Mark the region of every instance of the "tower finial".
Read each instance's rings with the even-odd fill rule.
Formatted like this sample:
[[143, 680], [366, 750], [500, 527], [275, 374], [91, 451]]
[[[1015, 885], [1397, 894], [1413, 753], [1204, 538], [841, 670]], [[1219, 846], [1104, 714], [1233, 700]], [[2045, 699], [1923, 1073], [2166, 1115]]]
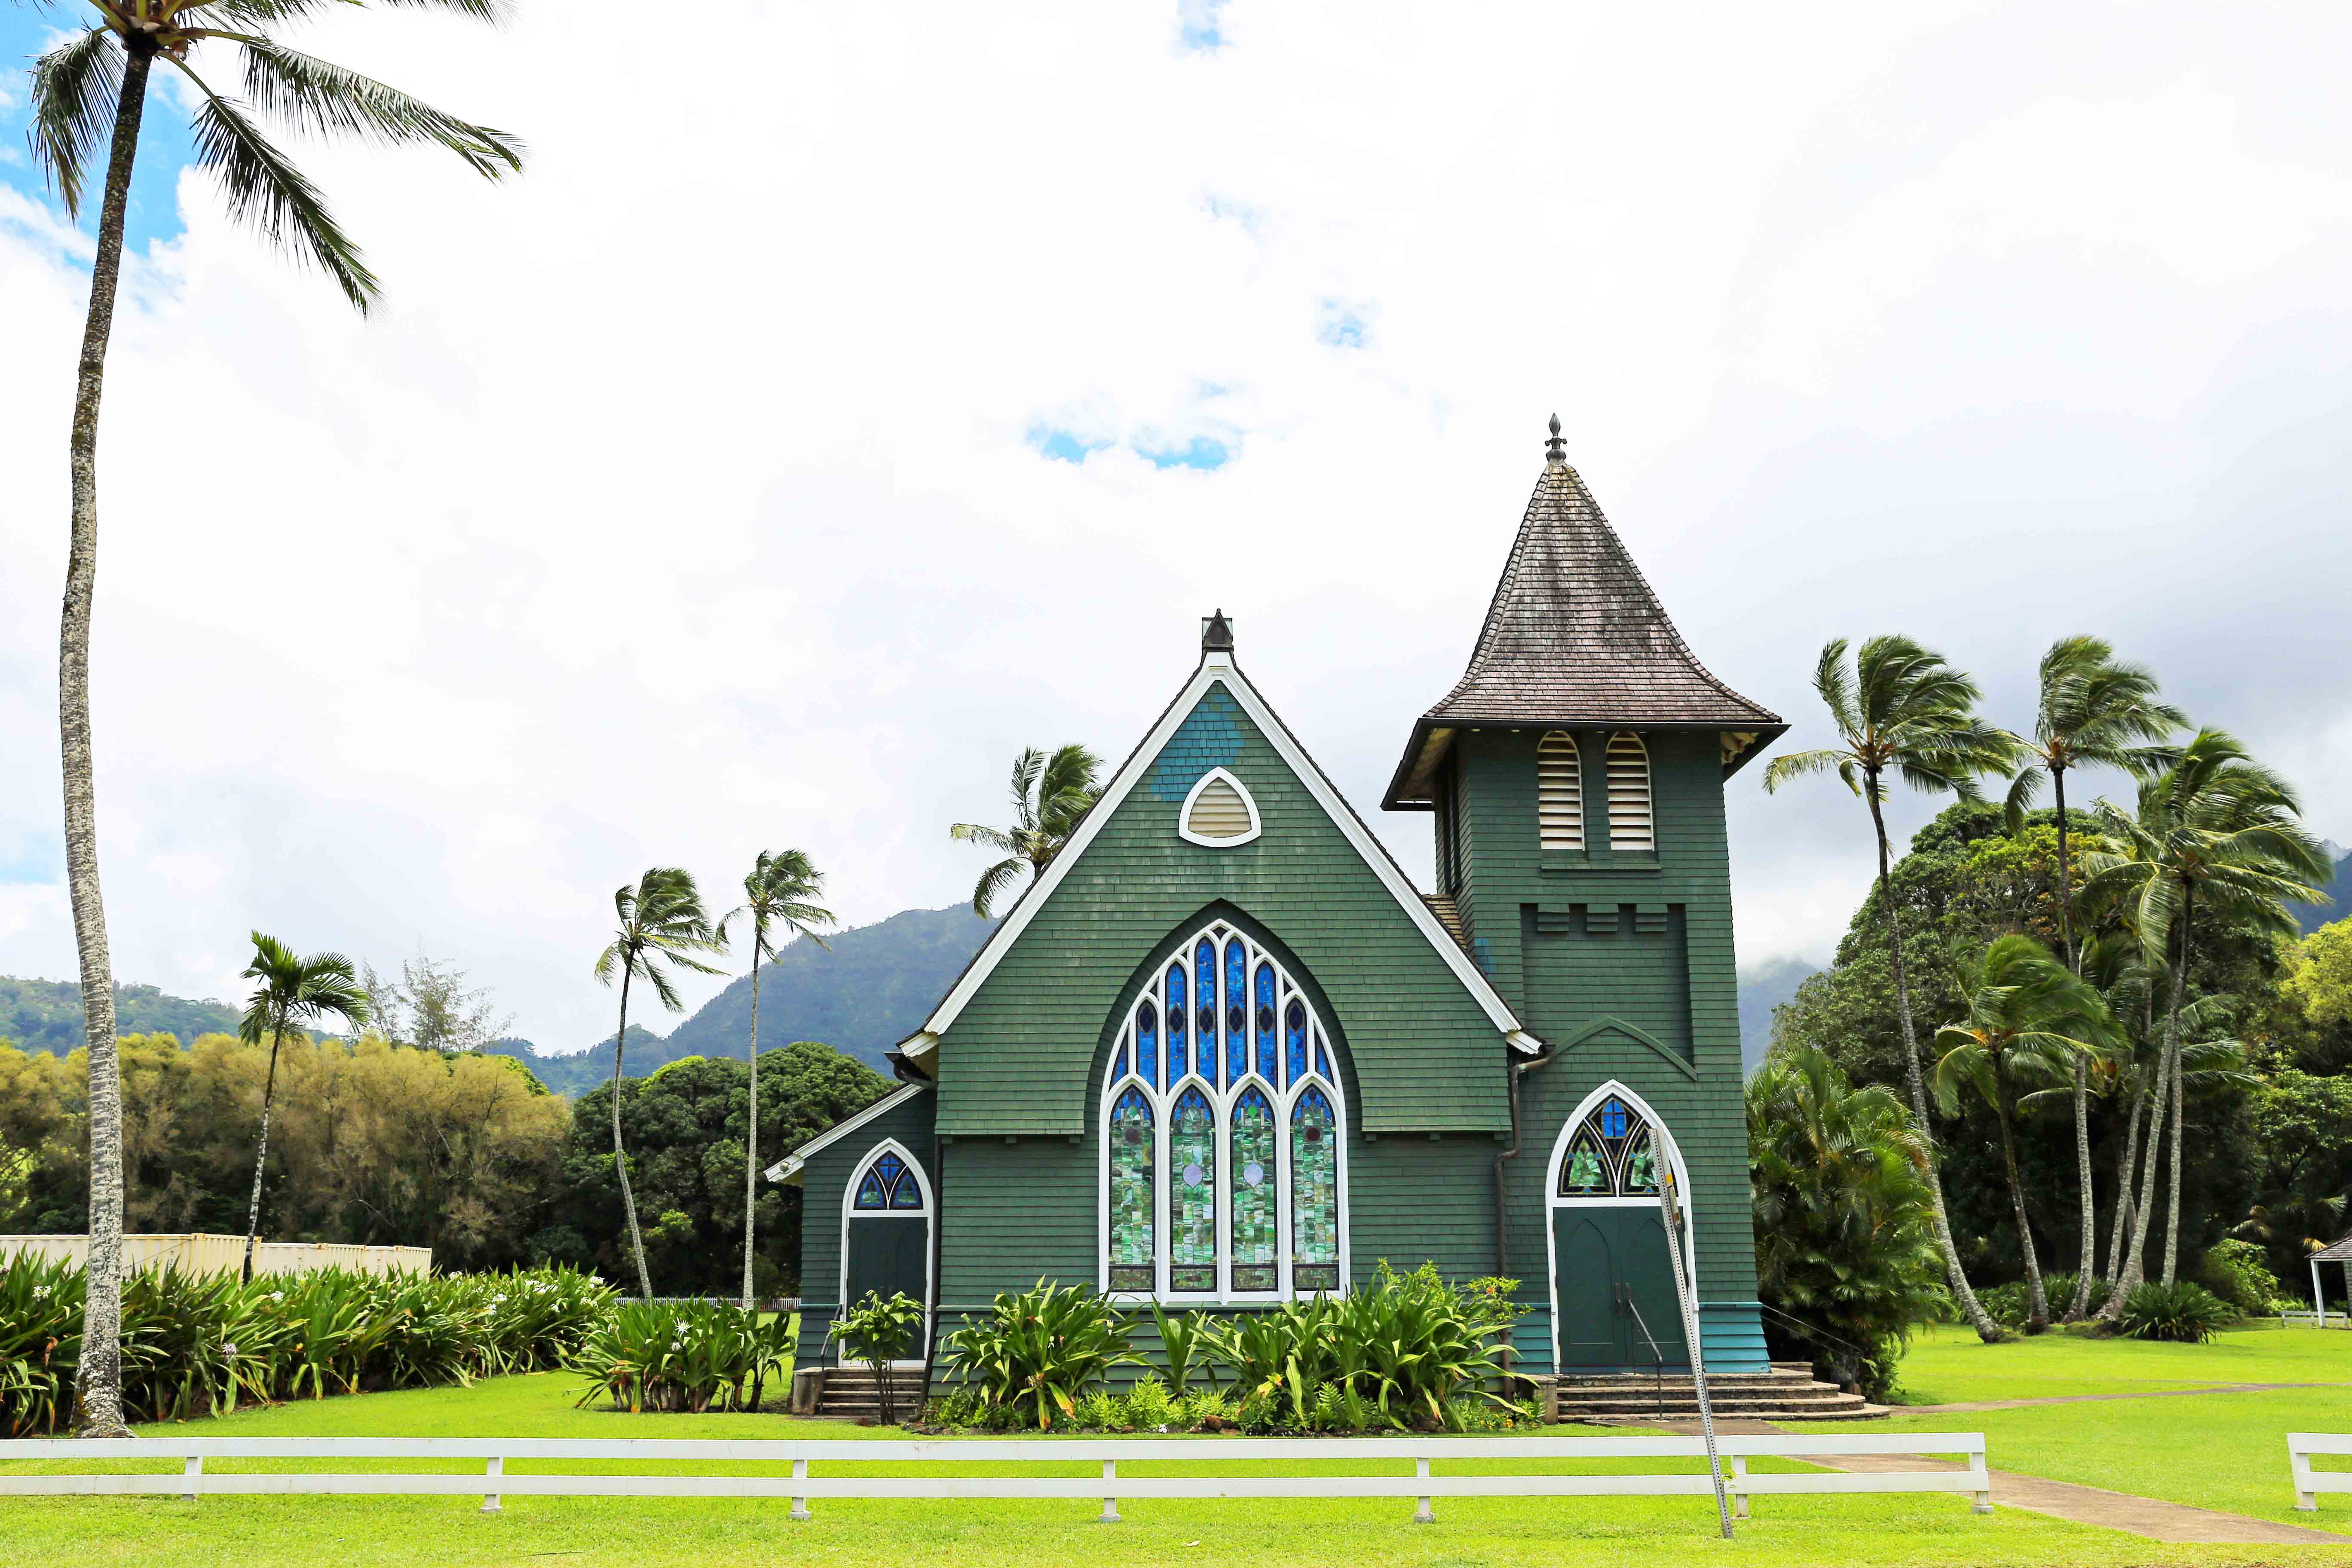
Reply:
[[1221, 607], [1202, 621], [1202, 648], [1204, 653], [1214, 651], [1233, 652], [1234, 646], [1234, 637], [1232, 626]]
[[1546, 444], [1548, 463], [1565, 464], [1564, 441], [1561, 435], [1561, 423], [1558, 415], [1554, 412], [1549, 420], [1549, 437]]

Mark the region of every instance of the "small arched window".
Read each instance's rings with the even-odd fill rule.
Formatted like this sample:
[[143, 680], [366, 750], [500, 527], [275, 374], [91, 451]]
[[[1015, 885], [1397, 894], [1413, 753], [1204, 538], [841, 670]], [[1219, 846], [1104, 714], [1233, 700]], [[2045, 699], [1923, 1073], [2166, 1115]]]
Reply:
[[853, 1205], [857, 1211], [919, 1211], [925, 1206], [922, 1190], [913, 1172], [897, 1153], [886, 1150], [867, 1168], [857, 1185]]
[[1647, 1121], [1636, 1119], [1622, 1100], [1612, 1094], [1590, 1113], [1573, 1137], [1560, 1163], [1558, 1194], [1562, 1197], [1638, 1197], [1657, 1195], [1656, 1155]]
[[1232, 1300], [1337, 1292], [1344, 1288], [1345, 1107], [1330, 1040], [1304, 986], [1264, 944], [1221, 921], [1195, 933], [1126, 1005], [1108, 1052], [1104, 1089], [1103, 1289], [1117, 1293]]
[[1639, 737], [1628, 731], [1612, 735], [1606, 750], [1607, 807], [1612, 851], [1654, 851], [1655, 846], [1651, 773], [1646, 750]]
[[1539, 847], [1544, 851], [1581, 851], [1585, 848], [1580, 754], [1572, 735], [1563, 731], [1547, 732], [1538, 744], [1538, 767]]

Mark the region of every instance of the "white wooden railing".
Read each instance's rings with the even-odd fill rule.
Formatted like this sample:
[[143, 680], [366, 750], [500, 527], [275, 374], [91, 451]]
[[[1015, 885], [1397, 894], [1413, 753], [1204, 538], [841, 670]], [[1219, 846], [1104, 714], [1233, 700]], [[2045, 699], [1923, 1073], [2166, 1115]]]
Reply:
[[[1100, 1499], [1104, 1522], [1118, 1521], [1117, 1499], [1304, 1497], [1418, 1499], [1417, 1521], [1429, 1521], [1434, 1497], [1711, 1495], [1708, 1473], [1433, 1474], [1433, 1465], [1456, 1460], [1705, 1459], [1704, 1441], [1696, 1436], [1120, 1439], [731, 1440], [334, 1437], [221, 1438], [154, 1436], [109, 1440], [34, 1439], [0, 1442], [0, 1461], [69, 1461], [79, 1468], [63, 1473], [0, 1469], [0, 1496], [134, 1494], [291, 1494], [482, 1496], [484, 1511], [499, 1510], [502, 1496], [674, 1496], [791, 1498], [793, 1519], [805, 1519], [813, 1499]], [[1718, 1436], [1717, 1447], [1732, 1467], [1727, 1482], [1742, 1518], [1753, 1495], [1970, 1491], [1979, 1513], [1991, 1508], [1982, 1433], [1928, 1434]], [[1205, 1461], [1412, 1461], [1413, 1473], [1381, 1476], [1304, 1475], [1119, 1476], [1120, 1463]], [[1749, 1473], [1749, 1459], [1921, 1453], [1958, 1455], [1967, 1468], [1864, 1472]], [[205, 1460], [466, 1460], [483, 1464], [480, 1474], [205, 1470]], [[790, 1475], [513, 1473], [507, 1461], [789, 1464]], [[978, 1464], [1099, 1463], [1100, 1477], [812, 1474], [810, 1467]], [[180, 1461], [181, 1473], [97, 1471], [78, 1467], [121, 1459]]]
[[2314, 1470], [2309, 1463], [2312, 1455], [2352, 1456], [2352, 1434], [2288, 1433], [2287, 1440], [2296, 1509], [2306, 1512], [2317, 1510], [2316, 1492], [2352, 1493], [2352, 1470]]

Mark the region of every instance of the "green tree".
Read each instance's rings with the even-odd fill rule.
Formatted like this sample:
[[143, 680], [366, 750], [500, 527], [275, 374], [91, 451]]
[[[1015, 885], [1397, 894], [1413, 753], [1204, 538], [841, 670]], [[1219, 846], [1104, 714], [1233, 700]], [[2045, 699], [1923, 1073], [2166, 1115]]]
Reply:
[[[89, 1273], [78, 1382], [79, 1430], [89, 1436], [123, 1436], [121, 1394], [121, 1109], [112, 975], [98, 860], [88, 662], [97, 563], [97, 447], [104, 375], [120, 277], [127, 205], [151, 74], [159, 59], [191, 88], [196, 162], [220, 181], [230, 216], [326, 270], [357, 309], [366, 310], [379, 285], [313, 185], [253, 121], [254, 111], [315, 135], [438, 144], [488, 178], [521, 168], [520, 144], [501, 132], [459, 120], [382, 83], [278, 43], [274, 31], [328, 9], [327, 0], [93, 0], [81, 30], [35, 61], [31, 82], [33, 153], [70, 217], [78, 218], [89, 164], [102, 142], [109, 149], [69, 430], [70, 515], [67, 583], [60, 625], [59, 710], [67, 868], [75, 922], [90, 1076]], [[215, 92], [189, 57], [209, 40], [241, 56], [246, 100]], [[403, 0], [489, 19], [499, 0]]]
[[[2017, 742], [1974, 714], [1979, 690], [1969, 678], [1906, 637], [1890, 635], [1867, 639], [1847, 665], [1848, 641], [1833, 638], [1820, 654], [1813, 682], [1839, 734], [1839, 745], [1779, 757], [1767, 769], [1763, 784], [1769, 793], [1799, 777], [1832, 772], [1867, 805], [1876, 841], [1877, 870], [1903, 1042], [1905, 1073], [1917, 1135], [1933, 1154], [1933, 1137], [1895, 903], [1888, 888], [1890, 848], [1883, 811], [1890, 772], [1916, 789], [1976, 798], [1978, 778], [2008, 770]], [[1927, 1166], [1935, 1230], [1955, 1300], [1983, 1341], [1996, 1341], [2001, 1331], [1974, 1295], [1954, 1242], [1933, 1157]]]
[[2263, 1198], [2236, 1228], [2236, 1235], [2263, 1243], [2273, 1268], [2298, 1288], [2310, 1253], [2342, 1237], [2347, 1207], [2352, 1207], [2352, 1078], [2318, 1076], [2286, 1068], [2273, 1074], [2252, 1096], [2252, 1112], [2264, 1169], [2262, 1183]]
[[2324, 925], [2289, 948], [2282, 989], [2310, 1022], [2319, 1025], [2352, 1025], [2352, 919]]
[[1057, 855], [1097, 797], [1096, 780], [1100, 760], [1081, 744], [1070, 743], [1059, 748], [1049, 756], [1034, 748], [1024, 749], [1013, 764], [1010, 784], [1015, 820], [1004, 829], [964, 823], [950, 826], [951, 839], [984, 846], [1005, 856], [984, 870], [975, 886], [972, 903], [976, 915], [989, 919], [993, 901], [1025, 867], [1034, 879]]
[[746, 902], [719, 921], [717, 940], [726, 942], [728, 924], [739, 916], [749, 918], [752, 934], [751, 1016], [747, 1056], [748, 1072], [742, 1304], [747, 1310], [752, 1306], [758, 1173], [758, 1015], [761, 961], [779, 955], [772, 936], [781, 931], [787, 945], [795, 936], [805, 936], [821, 947], [826, 944], [813, 927], [837, 923], [833, 914], [813, 901], [822, 896], [824, 878], [803, 850], [759, 851], [752, 869], [744, 879]]
[[1746, 1087], [1759, 1296], [1777, 1316], [1766, 1326], [1772, 1338], [1792, 1337], [1816, 1365], [1836, 1370], [1839, 1382], [1860, 1382], [1873, 1398], [1885, 1398], [1910, 1329], [1937, 1316], [1945, 1300], [1927, 1171], [1931, 1161], [1896, 1094], [1880, 1085], [1856, 1088], [1826, 1052], [1800, 1045], [1774, 1047]]
[[[2084, 895], [2126, 904], [2148, 962], [2168, 963], [2167, 1024], [2147, 1149], [2151, 1181], [2158, 1140], [2169, 1117], [2169, 1203], [2162, 1282], [2170, 1286], [2177, 1277], [2185, 1119], [2180, 1025], [2199, 903], [2203, 901], [2210, 918], [2282, 935], [2296, 930], [2288, 904], [2313, 901], [2320, 895], [2310, 884], [2332, 869], [2318, 842], [2300, 827], [2298, 797], [2282, 777], [2252, 761], [2241, 743], [2222, 731], [2200, 729], [2171, 766], [2139, 788], [2136, 815], [2101, 800], [2097, 814], [2103, 834], [2117, 847], [2084, 856]], [[2143, 1198], [2124, 1273], [2102, 1316], [2113, 1321], [2137, 1279], [2152, 1204], [2152, 1192]]]
[[[2032, 738], [2021, 742], [2023, 760], [2007, 797], [2011, 834], [2022, 832], [2023, 815], [2047, 782], [2056, 805], [2062, 950], [2068, 966], [2079, 973], [2065, 800], [2066, 773], [2084, 766], [2108, 766], [2147, 778], [2170, 759], [2159, 744], [2188, 725], [2186, 714], [2159, 700], [2155, 676], [2142, 667], [2116, 661], [2111, 645], [2095, 637], [2079, 636], [2058, 638], [2044, 654], [2039, 665], [2039, 700]], [[2075, 1057], [2072, 1089], [2081, 1224], [2076, 1294], [2064, 1313], [2070, 1322], [2086, 1314], [2095, 1276], [2095, 1200], [2089, 1125], [2087, 1058]]]
[[[2073, 1077], [2082, 1081], [2081, 1065], [2105, 1051], [2114, 1030], [2100, 995], [2030, 936], [2009, 934], [1957, 959], [1966, 1015], [1939, 1027], [1935, 1088], [1938, 1103], [1956, 1112], [1960, 1087], [1971, 1088], [1994, 1110], [1999, 1125], [2003, 1165], [2025, 1267], [2029, 1308], [2028, 1332], [2040, 1332], [2049, 1327], [2050, 1314], [2018, 1164], [2015, 1131], [2021, 1083]], [[2085, 1204], [2083, 1231], [2090, 1235], [2092, 1210]]]
[[240, 1022], [240, 1037], [257, 1047], [266, 1036], [270, 1043], [269, 1065], [264, 1089], [242, 1266], [242, 1279], [251, 1280], [278, 1059], [289, 1024], [335, 1018], [356, 1029], [368, 1018], [368, 1001], [349, 958], [331, 952], [300, 957], [278, 940], [257, 931], [251, 933], [256, 953], [241, 975], [257, 982]]
[[721, 951], [723, 944], [710, 923], [693, 878], [681, 868], [650, 868], [635, 886], [623, 885], [613, 895], [617, 922], [614, 937], [596, 960], [594, 973], [608, 987], [619, 976], [619, 1023], [615, 1037], [612, 1115], [613, 1160], [642, 1299], [653, 1298], [642, 1230], [629, 1183], [617, 1087], [623, 1078], [629, 992], [633, 980], [643, 979], [670, 1013], [684, 1011], [666, 964], [707, 975], [721, 973], [697, 955]]

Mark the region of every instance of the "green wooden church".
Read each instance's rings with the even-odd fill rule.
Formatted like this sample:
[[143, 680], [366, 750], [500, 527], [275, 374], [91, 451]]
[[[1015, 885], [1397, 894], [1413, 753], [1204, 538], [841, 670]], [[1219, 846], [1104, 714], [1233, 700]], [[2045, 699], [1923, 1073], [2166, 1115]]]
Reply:
[[1685, 644], [1562, 449], [1556, 419], [1547, 458], [1465, 673], [1409, 734], [1381, 806], [1431, 816], [1437, 889], [1417, 890], [1244, 670], [1223, 612], [1205, 622], [1199, 662], [1072, 837], [896, 1057], [899, 1089], [792, 1153], [768, 1174], [803, 1186], [803, 1313], [814, 1325], [869, 1290], [905, 1290], [946, 1321], [1040, 1279], [1088, 1284], [1124, 1300], [1231, 1310], [1363, 1286], [1380, 1262], [1522, 1281], [1521, 1372], [1622, 1372], [1688, 1364], [1657, 1197], [1661, 1167], [1678, 1173], [1710, 1371], [1767, 1373], [1755, 1287], [1723, 784], [1786, 726], [1710, 675]]

